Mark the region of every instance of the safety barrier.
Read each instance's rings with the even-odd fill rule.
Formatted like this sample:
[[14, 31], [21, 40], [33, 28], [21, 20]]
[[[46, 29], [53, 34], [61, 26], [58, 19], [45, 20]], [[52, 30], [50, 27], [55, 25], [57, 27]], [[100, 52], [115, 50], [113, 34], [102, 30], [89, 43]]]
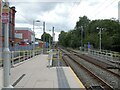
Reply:
[[88, 54], [91, 55], [96, 58], [99, 58], [108, 60], [115, 61], [115, 62], [118, 61], [120, 62], [120, 54], [116, 52], [112, 53], [114, 52], [110, 52], [102, 51], [102, 52], [95, 50], [89, 50]]
[[[23, 46], [19, 45], [15, 45], [14, 47], [11, 46], [9, 47], [10, 51], [14, 51], [27, 50], [33, 50], [33, 46], [34, 48], [33, 44], [31, 45]], [[36, 45], [35, 45], [36, 48], [40, 46]]]
[[[23, 61], [28, 60], [28, 59], [33, 57], [34, 56], [41, 54], [42, 52], [42, 50], [23, 50], [21, 51], [10, 51], [9, 56], [9, 60], [11, 61], [11, 65], [14, 66], [14, 64], [19, 63]], [[1, 55], [0, 60], [0, 66], [4, 65], [3, 64], [3, 57], [4, 53], [2, 52], [0, 52]], [[34, 52], [34, 55], [33, 54]]]

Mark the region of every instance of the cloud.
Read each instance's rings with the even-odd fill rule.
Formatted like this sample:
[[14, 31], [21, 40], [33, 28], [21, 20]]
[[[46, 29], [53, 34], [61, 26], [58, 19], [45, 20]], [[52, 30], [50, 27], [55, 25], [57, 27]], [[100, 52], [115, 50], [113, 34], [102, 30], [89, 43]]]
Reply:
[[[67, 29], [71, 28], [68, 26], [69, 18], [70, 17], [68, 17], [71, 12], [70, 13], [70, 9], [71, 7], [69, 6], [73, 4], [71, 3], [53, 3], [49, 2], [51, 3], [26, 3], [28, 4], [24, 3], [15, 3], [14, 5], [18, 6], [16, 8], [17, 11], [16, 16], [16, 23], [28, 23], [32, 25], [33, 20], [40, 20], [41, 22], [45, 21], [48, 24], [47, 27], [50, 28], [53, 26], [58, 27], [59, 29], [58, 28], [59, 32], [61, 27], [62, 30]], [[12, 2], [11, 7], [13, 4]]]
[[44, 12], [48, 12], [54, 9], [57, 4], [58, 3], [44, 3], [46, 2], [38, 3], [32, 3], [28, 2], [30, 3], [11, 3], [11, 7], [12, 5], [16, 6], [17, 13], [18, 12], [26, 15], [23, 16], [29, 16], [27, 17], [31, 16], [29, 17], [34, 17], [34, 18], [39, 15], [43, 14]]
[[71, 2], [80, 2], [82, 0], [9, 0], [9, 2], [59, 2], [57, 3], [64, 2], [62, 3], [68, 2], [66, 3]]
[[99, 4], [99, 2], [98, 1], [94, 1], [94, 2], [89, 3], [89, 6], [93, 6]]
[[[110, 3], [114, 1], [106, 0], [48, 0], [50, 1], [46, 0], [11, 0], [10, 4], [11, 6], [15, 6], [16, 8], [17, 13], [16, 14], [16, 26], [27, 26], [31, 28], [32, 28], [33, 24], [33, 20], [38, 20], [42, 21], [39, 23], [35, 23], [36, 26], [42, 26], [43, 21], [47, 22], [46, 23], [46, 32], [50, 32], [48, 31], [51, 30], [54, 25], [55, 29], [56, 34], [57, 32], [56, 36], [61, 30], [69, 31], [69, 30], [74, 28], [76, 23], [79, 19], [80, 16], [84, 16], [85, 15], [90, 19], [113, 18], [111, 17], [117, 18], [117, 5], [119, 4], [117, 4], [119, 0], [117, 0], [113, 3], [112, 4]], [[38, 30], [38, 32], [36, 29], [36, 33], [38, 36], [41, 35], [42, 32]]]

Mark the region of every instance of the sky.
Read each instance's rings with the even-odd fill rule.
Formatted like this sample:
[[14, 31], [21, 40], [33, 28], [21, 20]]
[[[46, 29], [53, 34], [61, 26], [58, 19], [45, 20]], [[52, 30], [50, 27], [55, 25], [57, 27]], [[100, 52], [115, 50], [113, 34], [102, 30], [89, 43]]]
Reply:
[[[119, 0], [9, 0], [10, 4], [10, 6], [15, 6], [16, 8], [16, 21], [15, 26], [18, 27], [28, 27], [32, 29], [33, 31], [33, 20], [35, 23], [35, 28], [34, 30], [37, 38], [41, 38], [42, 33], [43, 35], [42, 25], [44, 21], [46, 24], [46, 32], [52, 35], [52, 27], [56, 28], [55, 29], [55, 41], [58, 41], [58, 36], [60, 32], [61, 31], [63, 30], [67, 32], [68, 31], [72, 29], [74, 29], [75, 26], [77, 21], [79, 20], [79, 17], [81, 17], [85, 15], [91, 20], [100, 19], [109, 19], [114, 18], [118, 19], [118, 4]], [[38, 20], [41, 22], [36, 22], [34, 21]]]

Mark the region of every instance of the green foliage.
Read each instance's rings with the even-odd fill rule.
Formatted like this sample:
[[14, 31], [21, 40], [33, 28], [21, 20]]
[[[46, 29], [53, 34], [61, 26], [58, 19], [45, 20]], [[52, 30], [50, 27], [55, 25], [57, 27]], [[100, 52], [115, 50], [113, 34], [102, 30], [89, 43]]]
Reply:
[[93, 45], [94, 48], [98, 48], [99, 44], [99, 40], [98, 33], [92, 33], [88, 35], [87, 34], [84, 40], [84, 44], [87, 44], [89, 41], [91, 45]]
[[63, 31], [62, 30], [60, 34], [59, 35], [59, 39], [58, 37], [59, 42], [59, 46], [60, 45], [66, 46], [65, 40], [66, 42], [65, 38], [66, 40], [66, 35], [67, 33]]
[[[49, 38], [50, 39], [50, 43], [52, 43], [52, 36], [49, 34], [45, 32], [44, 32], [41, 37], [41, 40], [47, 42], [49, 42]], [[43, 39], [44, 39], [45, 40], [43, 40]]]
[[[59, 41], [60, 45], [62, 45], [66, 47], [68, 47], [77, 48], [81, 46], [81, 36], [82, 38], [83, 44], [88, 44], [89, 41], [90, 43], [93, 47], [94, 48], [98, 49], [99, 48], [100, 36], [99, 31], [100, 33], [100, 28], [102, 28], [101, 34], [102, 40], [101, 39], [102, 43], [102, 49], [112, 50], [119, 51], [120, 51], [120, 25], [118, 21], [113, 20], [109, 19], [101, 20], [92, 20], [92, 21], [90, 20], [85, 16], [79, 18], [79, 21], [76, 22], [76, 25], [74, 30], [71, 30], [68, 32], [61, 31], [60, 35], [59, 36]], [[96, 28], [99, 27], [99, 29]], [[82, 30], [83, 28], [83, 32]]]

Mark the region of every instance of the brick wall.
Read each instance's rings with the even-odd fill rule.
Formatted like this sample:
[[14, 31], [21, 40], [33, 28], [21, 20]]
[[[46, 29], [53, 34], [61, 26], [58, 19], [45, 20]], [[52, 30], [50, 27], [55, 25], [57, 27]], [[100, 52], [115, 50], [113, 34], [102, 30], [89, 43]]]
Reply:
[[22, 41], [27, 40], [29, 41], [27, 42], [32, 42], [32, 40], [31, 35], [35, 35], [34, 34], [31, 30], [28, 29], [30, 28], [17, 28], [17, 30], [15, 30], [15, 33], [18, 34], [22, 34]]
[[[0, 17], [0, 50], [2, 47], [2, 27], [1, 16]], [[0, 0], [0, 16], [2, 12], [2, 7], [1, 9], [2, 5], [2, 0]]]

